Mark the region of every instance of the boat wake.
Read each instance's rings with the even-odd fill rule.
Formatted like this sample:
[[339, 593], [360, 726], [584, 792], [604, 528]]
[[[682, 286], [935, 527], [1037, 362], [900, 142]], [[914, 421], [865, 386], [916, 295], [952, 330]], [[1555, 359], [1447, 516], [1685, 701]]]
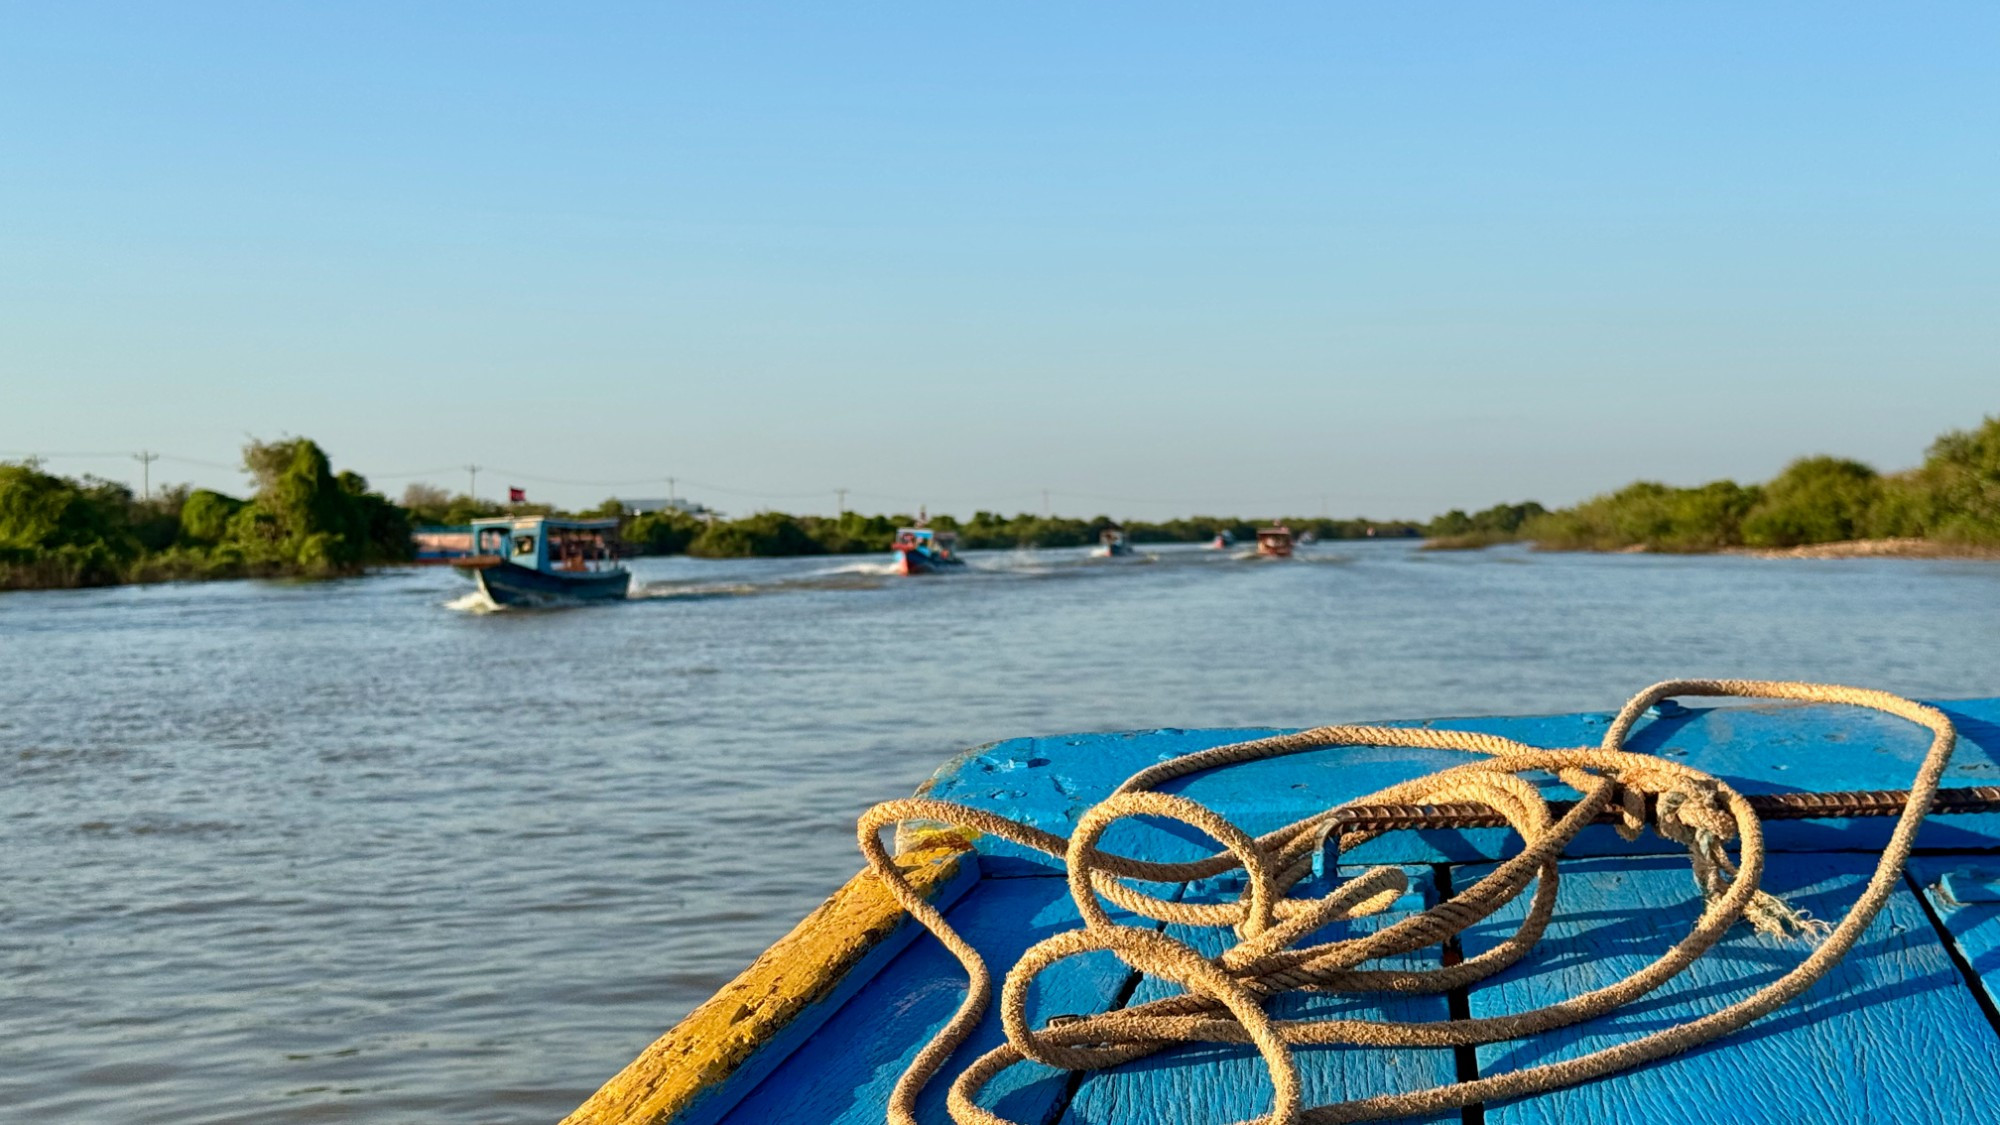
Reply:
[[880, 577], [898, 576], [894, 562], [853, 562], [833, 566], [814, 572], [814, 577], [829, 577], [849, 575]]
[[750, 596], [812, 590], [854, 590], [879, 588], [896, 579], [893, 567], [889, 564], [866, 563], [838, 566], [796, 575], [758, 580], [668, 581], [635, 582], [628, 599], [667, 600], [698, 600]]
[[475, 613], [490, 613], [503, 611], [503, 607], [491, 599], [481, 590], [476, 588], [444, 603], [444, 608], [460, 612]]
[[772, 584], [737, 582], [694, 583], [655, 582], [651, 583], [635, 583], [628, 595], [628, 600], [643, 599], [660, 599], [693, 600], [742, 596], [766, 592]]

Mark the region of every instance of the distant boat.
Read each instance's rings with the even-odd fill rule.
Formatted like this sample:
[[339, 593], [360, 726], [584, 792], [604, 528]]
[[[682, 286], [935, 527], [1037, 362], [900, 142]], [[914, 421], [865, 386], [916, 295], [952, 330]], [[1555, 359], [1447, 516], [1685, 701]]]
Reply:
[[1293, 555], [1294, 541], [1292, 533], [1288, 527], [1280, 525], [1272, 527], [1260, 528], [1257, 532], [1257, 555], [1261, 557], [1288, 558]]
[[618, 519], [566, 519], [538, 517], [480, 519], [472, 522], [473, 554], [451, 563], [467, 573], [493, 603], [504, 606], [525, 606], [626, 598], [631, 575], [619, 560]]
[[1235, 538], [1231, 532], [1224, 530], [1218, 532], [1214, 538], [1208, 545], [1208, 549], [1219, 550], [1225, 550], [1235, 545]]
[[903, 575], [929, 574], [962, 567], [965, 563], [955, 555], [956, 535], [950, 532], [936, 532], [926, 526], [900, 528], [892, 545], [892, 566], [895, 573]]
[[1108, 528], [1100, 532], [1100, 545], [1091, 551], [1091, 557], [1100, 558], [1129, 557], [1133, 555], [1134, 551], [1122, 529]]

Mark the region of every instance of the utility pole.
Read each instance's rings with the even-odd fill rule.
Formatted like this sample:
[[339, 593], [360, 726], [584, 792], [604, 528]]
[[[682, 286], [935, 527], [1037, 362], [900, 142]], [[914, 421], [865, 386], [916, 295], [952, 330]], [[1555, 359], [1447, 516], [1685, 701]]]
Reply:
[[150, 500], [150, 464], [155, 460], [159, 459], [160, 455], [149, 451], [142, 451], [133, 455], [133, 458], [142, 464], [142, 495], [144, 499]]
[[675, 491], [676, 477], [670, 476], [665, 479], [668, 485], [668, 506], [672, 508], [675, 498]]
[[475, 464], [468, 464], [465, 468], [469, 475], [468, 492], [468, 497], [476, 498], [476, 476], [481, 467]]
[[835, 490], [837, 497], [837, 512], [839, 516], [844, 516], [847, 510], [845, 501], [845, 497], [849, 490], [846, 488], [836, 488]]
[[1052, 518], [1052, 511], [1050, 501], [1050, 490], [1042, 489], [1042, 496], [1044, 503], [1044, 512], [1045, 518]]

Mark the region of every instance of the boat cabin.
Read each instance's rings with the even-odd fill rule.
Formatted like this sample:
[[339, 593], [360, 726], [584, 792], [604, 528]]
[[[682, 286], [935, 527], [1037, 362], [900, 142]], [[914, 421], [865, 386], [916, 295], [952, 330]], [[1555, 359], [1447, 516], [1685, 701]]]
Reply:
[[586, 573], [619, 569], [618, 519], [570, 519], [539, 517], [505, 517], [477, 520], [471, 523], [474, 561], [490, 565], [501, 562], [549, 574]]
[[898, 530], [892, 549], [898, 551], [914, 550], [950, 559], [954, 554], [957, 538], [956, 533], [935, 531], [926, 527], [906, 527]]
[[1260, 528], [1256, 532], [1258, 556], [1286, 558], [1293, 554], [1294, 541], [1292, 533], [1288, 527], [1281, 525], [1272, 527]]

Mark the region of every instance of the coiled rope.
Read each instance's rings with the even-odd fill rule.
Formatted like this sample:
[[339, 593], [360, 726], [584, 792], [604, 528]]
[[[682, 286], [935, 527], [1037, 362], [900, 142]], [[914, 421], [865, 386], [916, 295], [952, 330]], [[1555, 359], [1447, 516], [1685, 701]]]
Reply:
[[[975, 1103], [979, 1091], [1003, 1070], [1026, 1059], [1073, 1071], [1119, 1065], [1182, 1042], [1252, 1043], [1269, 1067], [1275, 1094], [1267, 1125], [1322, 1125], [1410, 1115], [1547, 1091], [1634, 1067], [1728, 1034], [1788, 1003], [1821, 977], [1854, 945], [1892, 893], [1953, 751], [1956, 730], [1941, 711], [1889, 693], [1834, 685], [1744, 680], [1686, 680], [1657, 683], [1626, 702], [1598, 747], [1544, 749], [1487, 734], [1450, 730], [1333, 726], [1209, 749], [1142, 769], [1085, 814], [1068, 840], [973, 806], [921, 798], [879, 804], [860, 818], [857, 838], [871, 868], [909, 913], [957, 957], [969, 976], [969, 991], [952, 1019], [915, 1058], [890, 1094], [888, 1121], [914, 1125], [918, 1095], [980, 1020], [992, 996], [992, 976], [982, 958], [899, 873], [880, 837], [885, 826], [924, 821], [989, 834], [1062, 859], [1083, 926], [1032, 945], [1004, 977], [1000, 1013], [1007, 1041], [974, 1061], [949, 1088], [948, 1110], [958, 1125], [1018, 1125]], [[1744, 797], [1716, 777], [1678, 763], [1623, 749], [1627, 733], [1650, 706], [1672, 696], [1730, 696], [1855, 705], [1927, 726], [1934, 736], [1888, 844], [1859, 899], [1837, 926], [1811, 921], [1759, 888], [1765, 856], [1759, 818]], [[1581, 829], [1609, 811], [1628, 840], [1643, 831], [1651, 795], [1654, 831], [1687, 847], [1706, 907], [1687, 936], [1652, 963], [1613, 984], [1513, 1016], [1429, 1022], [1271, 1019], [1264, 1005], [1291, 989], [1436, 993], [1469, 985], [1514, 964], [1538, 941], [1555, 911], [1559, 855]], [[1598, 1017], [1653, 991], [1702, 956], [1740, 919], [1771, 933], [1810, 932], [1820, 940], [1798, 966], [1752, 995], [1705, 1016], [1579, 1057], [1447, 1085], [1305, 1108], [1292, 1047], [1303, 1044], [1444, 1048], [1514, 1039]], [[1405, 892], [1400, 868], [1380, 866], [1318, 898], [1289, 898], [1324, 846], [1350, 847], [1381, 833], [1333, 834], [1341, 807], [1390, 804], [1474, 804], [1501, 816], [1523, 838], [1524, 848], [1480, 880], [1436, 905], [1363, 936], [1303, 946], [1295, 944], [1332, 921], [1381, 912]], [[1380, 790], [1254, 838], [1195, 800], [1154, 790], [1172, 779], [1232, 765], [1342, 745], [1459, 750], [1482, 758]], [[1133, 969], [1179, 985], [1183, 993], [1132, 1008], [1031, 1026], [1026, 1011], [1027, 988], [1038, 974], [1066, 957], [1109, 950]], [[1222, 845], [1209, 859], [1159, 864], [1106, 853], [1097, 844], [1110, 824], [1133, 815], [1170, 819], [1195, 827]], [[1364, 963], [1443, 943], [1526, 891], [1535, 887], [1519, 930], [1487, 952], [1438, 969], [1367, 969]], [[1241, 869], [1245, 893], [1235, 902], [1193, 905], [1150, 896], [1122, 882], [1182, 883]], [[1157, 930], [1112, 921], [1099, 898], [1154, 922], [1233, 928], [1239, 942], [1213, 959]], [[1559, 818], [1524, 772], [1552, 772], [1583, 796]]]

